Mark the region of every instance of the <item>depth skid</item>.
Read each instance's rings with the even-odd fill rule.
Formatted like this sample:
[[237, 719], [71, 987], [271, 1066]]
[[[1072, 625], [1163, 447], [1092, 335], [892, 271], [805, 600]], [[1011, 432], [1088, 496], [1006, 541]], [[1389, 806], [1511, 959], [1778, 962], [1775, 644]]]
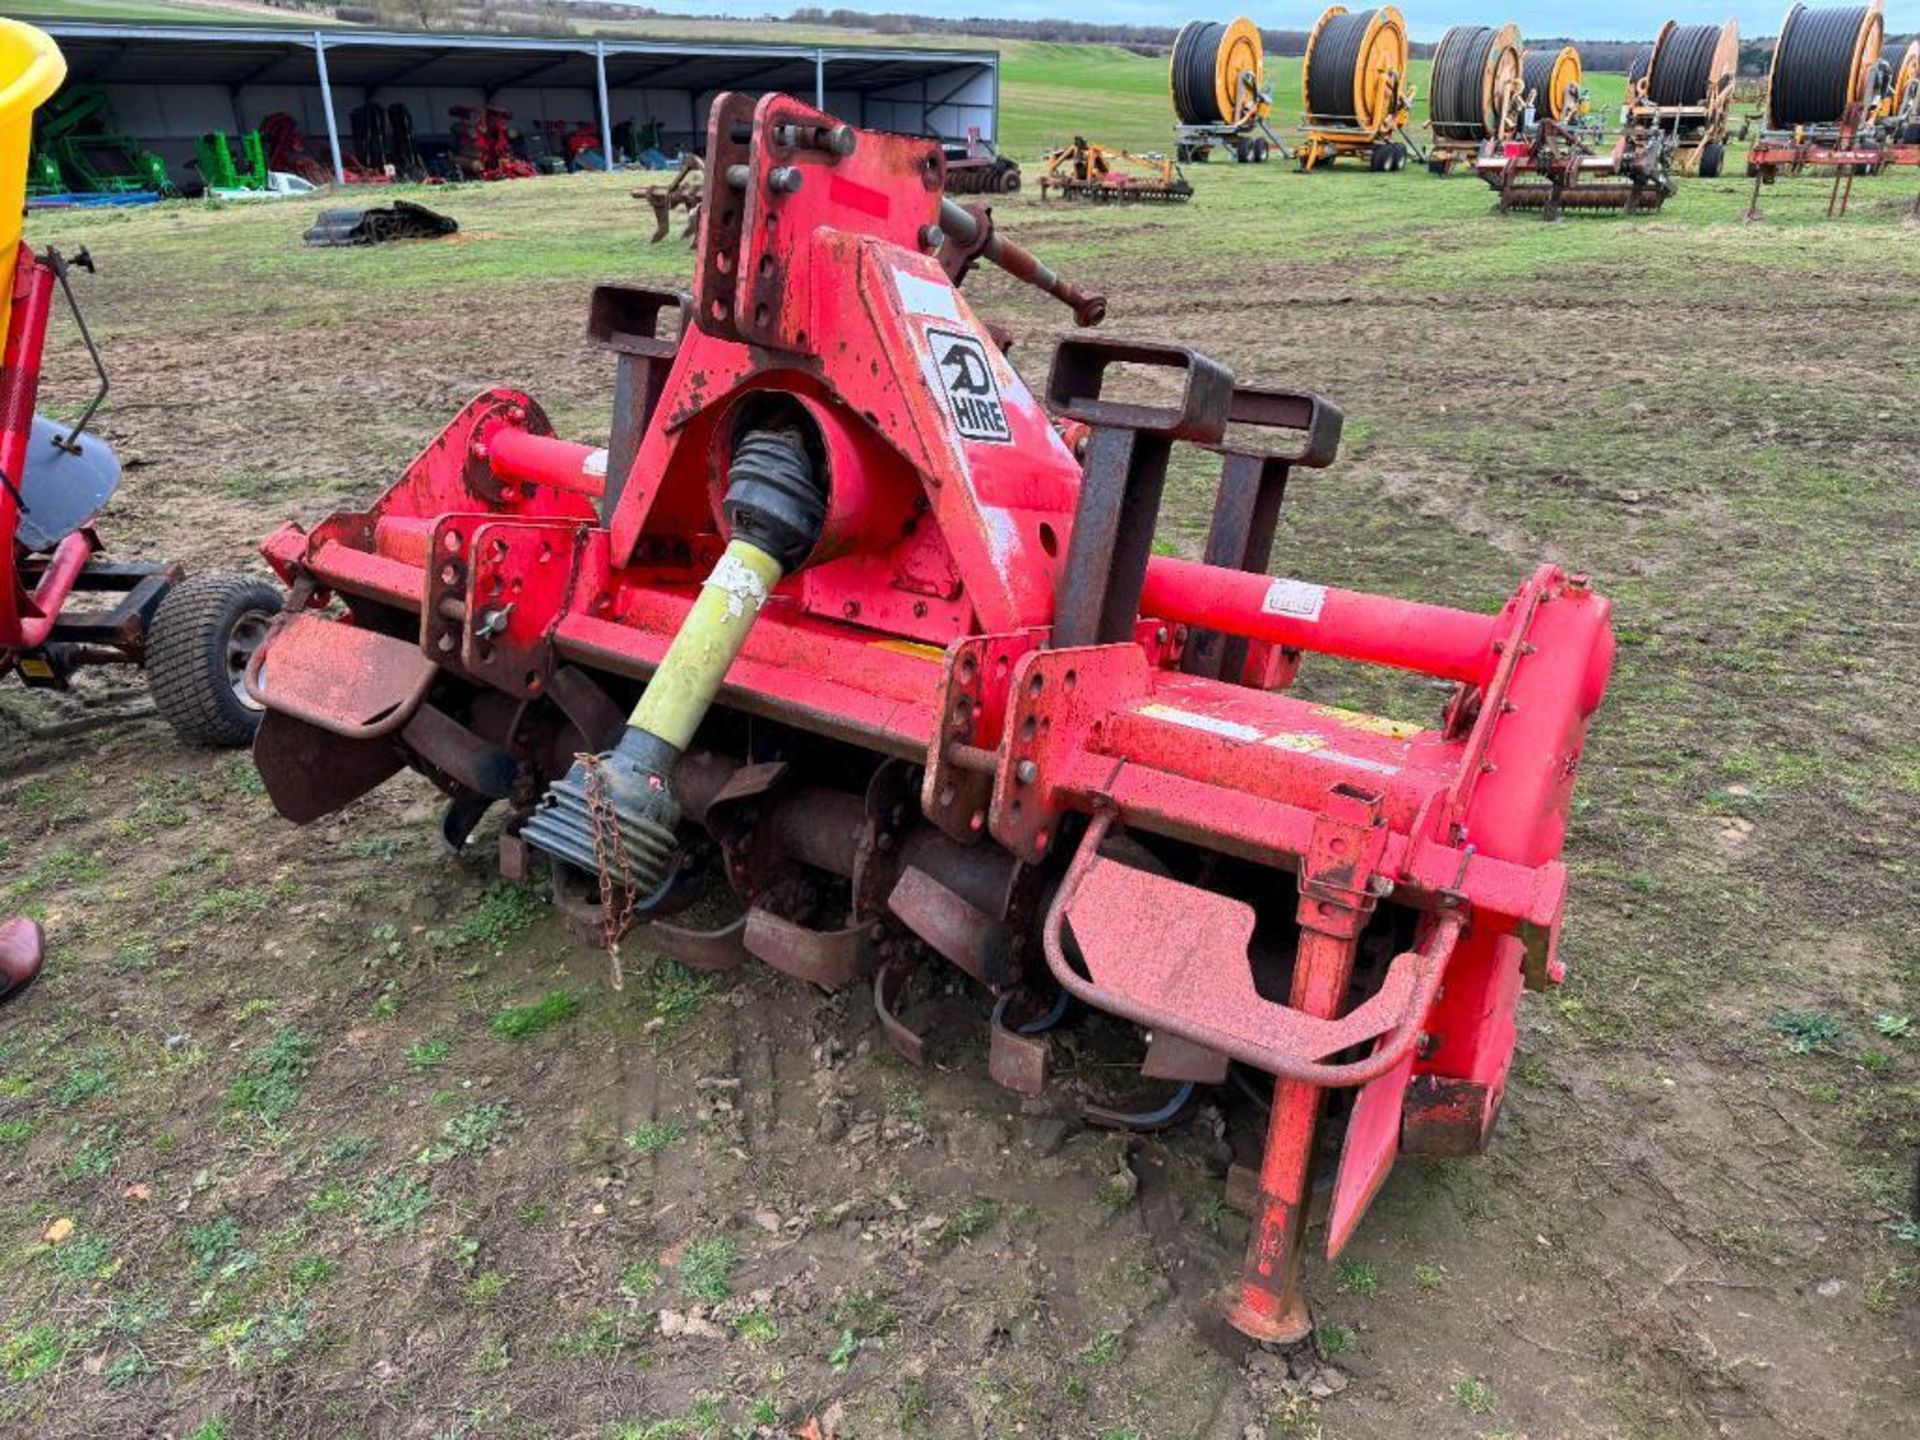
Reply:
[[[984, 259], [1097, 319], [1104, 306], [995, 232], [989, 210], [943, 208], [939, 142], [853, 130], [792, 98], [727, 95], [712, 106], [693, 295], [602, 286], [591, 333], [617, 357], [615, 426], [605, 448], [556, 439], [531, 397], [502, 387], [476, 398], [370, 507], [276, 533], [264, 552], [307, 607], [341, 601], [351, 624], [314, 609], [283, 619], [249, 671], [249, 690], [268, 710], [255, 752], [271, 798], [293, 820], [327, 815], [408, 765], [448, 794], [447, 838], [459, 844], [498, 806], [505, 874], [549, 873], [570, 924], [603, 939], [606, 861], [586, 867], [576, 757], [627, 754], [664, 675], [680, 678], [688, 637], [713, 633], [730, 662], [680, 759], [660, 767], [679, 843], [652, 894], [615, 896], [645, 946], [708, 970], [758, 959], [819, 987], [870, 986], [883, 1034], [915, 1064], [941, 1043], [912, 1025], [914, 974], [947, 963], [981, 986], [995, 1079], [1026, 1095], [1046, 1083], [1049, 1029], [1077, 1003], [1147, 1032], [1143, 1074], [1181, 1086], [1220, 1083], [1234, 1061], [1275, 1079], [1250, 1250], [1226, 1312], [1251, 1337], [1296, 1338], [1311, 1324], [1299, 1277], [1314, 1148], [1328, 1089], [1354, 1090], [1335, 1179], [1328, 1248], [1342, 1246], [1399, 1154], [1468, 1154], [1483, 1147], [1505, 1085], [1520, 988], [1552, 984], [1568, 877], [1558, 858], [1584, 739], [1612, 668], [1611, 608], [1581, 578], [1544, 565], [1489, 615], [1269, 576], [1288, 479], [1335, 459], [1341, 412], [1317, 395], [1241, 384], [1218, 361], [1181, 347], [1078, 336], [1056, 347], [1043, 399], [1030, 392], [958, 285]], [[796, 493], [821, 485], [807, 553], [732, 615], [709, 599], [742, 535], [734, 480], [748, 436], [798, 436]], [[1289, 686], [1314, 655], [1388, 666], [1445, 682], [1453, 696], [1433, 725], [1415, 726], [1303, 700]], [[1174, 447], [1208, 451], [1219, 483], [1202, 561], [1153, 554], [1154, 531]], [[739, 914], [707, 929], [675, 919], [703, 884], [732, 891]], [[1158, 404], [1118, 397], [1117, 375], [1157, 374]]]

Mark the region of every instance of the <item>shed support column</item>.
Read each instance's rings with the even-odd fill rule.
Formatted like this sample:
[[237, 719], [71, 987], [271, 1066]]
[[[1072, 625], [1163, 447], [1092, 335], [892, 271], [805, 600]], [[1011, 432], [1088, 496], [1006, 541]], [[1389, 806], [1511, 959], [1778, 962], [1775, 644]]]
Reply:
[[826, 63], [823, 49], [815, 52], [815, 109], [823, 112], [826, 108]]
[[596, 41], [596, 74], [602, 151], [608, 171], [613, 171], [616, 163], [613, 145], [606, 67], [606, 46], [604, 41]]
[[314, 31], [313, 42], [316, 53], [318, 81], [326, 125], [331, 158], [336, 183], [344, 184], [346, 179], [325, 51], [325, 38], [322, 32]]

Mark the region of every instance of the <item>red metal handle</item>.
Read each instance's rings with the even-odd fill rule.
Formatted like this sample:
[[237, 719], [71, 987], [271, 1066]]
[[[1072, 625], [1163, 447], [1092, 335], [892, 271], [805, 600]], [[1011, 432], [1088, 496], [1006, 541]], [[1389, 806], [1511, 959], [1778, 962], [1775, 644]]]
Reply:
[[1342, 1018], [1323, 1020], [1289, 1011], [1290, 1029], [1311, 1039], [1310, 1054], [1331, 1054], [1379, 1036], [1375, 1051], [1359, 1061], [1333, 1064], [1264, 1049], [1210, 1025], [1151, 1010], [1078, 974], [1065, 954], [1063, 939], [1065, 917], [1116, 818], [1116, 811], [1105, 808], [1093, 816], [1044, 922], [1042, 939], [1049, 968], [1058, 984], [1083, 1002], [1146, 1027], [1165, 1030], [1277, 1076], [1327, 1088], [1359, 1087], [1396, 1066], [1412, 1048], [1465, 923], [1456, 910], [1437, 914], [1422, 945], [1393, 959], [1379, 991]]
[[1499, 658], [1494, 644], [1507, 628], [1503, 618], [1394, 598], [1247, 573], [1170, 557], [1154, 556], [1149, 560], [1140, 604], [1141, 614], [1283, 646], [1477, 684], [1487, 681]]

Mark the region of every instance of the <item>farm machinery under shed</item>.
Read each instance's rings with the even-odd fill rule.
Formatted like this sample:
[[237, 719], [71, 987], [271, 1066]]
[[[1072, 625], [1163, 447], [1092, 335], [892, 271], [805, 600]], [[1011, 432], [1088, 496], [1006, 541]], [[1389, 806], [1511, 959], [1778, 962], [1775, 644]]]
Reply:
[[[1333, 459], [1342, 417], [1320, 396], [1241, 383], [1214, 359], [1177, 346], [1075, 336], [1056, 347], [1042, 403], [959, 286], [983, 259], [1067, 301], [1085, 324], [1103, 307], [994, 231], [990, 210], [943, 201], [939, 142], [849, 128], [795, 98], [722, 95], [712, 105], [692, 294], [601, 286], [588, 331], [617, 355], [614, 429], [605, 447], [557, 439], [530, 395], [498, 387], [473, 400], [371, 505], [275, 533], [263, 549], [294, 597], [252, 665], [248, 689], [267, 710], [254, 752], [272, 802], [293, 821], [319, 820], [411, 766], [448, 795], [444, 836], [460, 845], [496, 805], [506, 874], [550, 872], [557, 901], [590, 936], [719, 970], [757, 958], [806, 983], [870, 988], [885, 1036], [916, 1064], [937, 1041], [912, 1027], [917, 995], [950, 964], [981, 988], [991, 1073], [1025, 1095], [1047, 1082], [1051, 1028], [1102, 1011], [1144, 1034], [1143, 1074], [1181, 1089], [1240, 1077], [1269, 1100], [1245, 1269], [1226, 1300], [1231, 1323], [1262, 1340], [1296, 1339], [1311, 1328], [1299, 1269], [1321, 1140], [1336, 1158], [1326, 1245], [1339, 1251], [1398, 1155], [1466, 1155], [1484, 1148], [1504, 1091], [1521, 988], [1554, 984], [1568, 876], [1559, 858], [1585, 737], [1613, 664], [1609, 605], [1583, 579], [1543, 564], [1493, 613], [1468, 612], [1269, 575], [1290, 469]], [[1294, 675], [1323, 656], [1392, 667], [1451, 687], [1432, 724], [1407, 724], [1296, 697]], [[1154, 554], [1154, 530], [1175, 445], [1211, 452], [1220, 478], [1203, 561]], [[735, 919], [692, 925], [688, 904], [731, 894]]]

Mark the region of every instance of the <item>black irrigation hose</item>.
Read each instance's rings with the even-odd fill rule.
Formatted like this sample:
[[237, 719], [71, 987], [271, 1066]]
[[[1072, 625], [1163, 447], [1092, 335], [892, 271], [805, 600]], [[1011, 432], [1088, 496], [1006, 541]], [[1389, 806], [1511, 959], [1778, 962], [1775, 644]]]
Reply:
[[1852, 89], [1857, 43], [1870, 10], [1864, 6], [1811, 10], [1797, 4], [1786, 19], [1776, 51], [1769, 91], [1769, 127], [1776, 130], [1839, 122], [1853, 98]]
[[1643, 47], [1634, 56], [1629, 66], [1628, 79], [1630, 84], [1645, 78], [1651, 65], [1653, 51], [1651, 47]]
[[1711, 98], [1713, 84], [1712, 65], [1722, 32], [1720, 25], [1675, 26], [1658, 53], [1657, 64], [1650, 58], [1651, 71], [1648, 77], [1648, 99], [1652, 104], [1662, 106], [1699, 106]]
[[1429, 99], [1432, 126], [1435, 136], [1477, 142], [1490, 138], [1498, 118], [1488, 116], [1485, 100], [1485, 77], [1498, 33], [1493, 28], [1476, 26], [1455, 26], [1446, 31], [1434, 56]]
[[1333, 17], [1324, 25], [1313, 45], [1306, 110], [1313, 120], [1360, 126], [1361, 118], [1356, 115], [1356, 74], [1361, 58], [1362, 47], [1377, 11], [1369, 10]]
[[1553, 73], [1561, 52], [1556, 51], [1529, 51], [1524, 53], [1522, 61], [1522, 90], [1534, 94], [1536, 108], [1545, 115], [1557, 115], [1562, 97], [1550, 93]]
[[1233, 117], [1218, 114], [1216, 79], [1219, 49], [1225, 39], [1227, 24], [1213, 22], [1191, 22], [1183, 27], [1176, 40], [1171, 67], [1174, 106], [1179, 119], [1186, 124], [1228, 123]]

